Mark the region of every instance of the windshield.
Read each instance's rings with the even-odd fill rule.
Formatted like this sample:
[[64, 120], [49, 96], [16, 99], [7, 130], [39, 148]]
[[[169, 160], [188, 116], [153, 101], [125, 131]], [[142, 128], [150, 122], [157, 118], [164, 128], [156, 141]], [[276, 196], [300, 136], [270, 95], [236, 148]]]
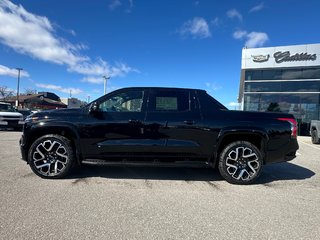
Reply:
[[7, 104], [0, 104], [0, 111], [5, 112], [16, 112], [16, 111], [11, 105]]

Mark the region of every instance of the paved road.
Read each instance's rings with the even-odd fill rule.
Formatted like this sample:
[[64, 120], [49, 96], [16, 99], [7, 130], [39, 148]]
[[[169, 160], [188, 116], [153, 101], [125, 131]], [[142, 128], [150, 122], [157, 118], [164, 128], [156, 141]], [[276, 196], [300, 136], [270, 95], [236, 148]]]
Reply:
[[320, 176], [320, 146], [312, 145], [309, 138], [299, 138], [300, 145], [299, 156], [292, 162], [266, 166], [259, 183], [249, 186], [239, 186], [231, 185], [221, 179], [217, 171], [208, 169], [137, 168], [113, 167], [85, 167], [63, 180], [44, 180], [34, 175], [26, 164], [20, 160], [18, 141], [21, 133], [0, 131], [0, 239], [200, 239], [320, 239]]

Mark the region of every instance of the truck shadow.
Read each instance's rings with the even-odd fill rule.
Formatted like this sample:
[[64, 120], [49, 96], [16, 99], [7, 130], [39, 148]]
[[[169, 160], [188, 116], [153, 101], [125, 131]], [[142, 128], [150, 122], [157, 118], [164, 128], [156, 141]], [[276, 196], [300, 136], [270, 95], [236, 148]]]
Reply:
[[132, 166], [128, 167], [124, 166], [81, 166], [73, 171], [67, 178], [72, 179], [94, 177], [98, 177], [116, 179], [133, 179], [156, 180], [174, 180], [197, 181], [216, 181], [223, 180], [218, 171], [219, 170], [208, 168], [191, 168], [179, 167], [175, 168], [171, 167], [140, 167]]
[[[116, 179], [136, 179], [159, 180], [173, 180], [196, 181], [219, 181], [224, 180], [220, 175], [218, 169], [204, 168], [181, 168], [159, 167], [133, 167], [111, 166], [82, 166], [75, 169], [67, 178], [70, 179], [77, 179], [93, 177], [98, 177]], [[284, 180], [302, 180], [310, 178], [316, 174], [314, 172], [306, 168], [290, 163], [286, 162], [277, 164], [264, 166], [263, 172], [262, 173], [256, 184], [264, 184]]]
[[301, 166], [288, 162], [283, 162], [285, 163], [281, 163], [264, 166], [263, 172], [262, 173], [259, 179], [257, 180], [256, 184], [263, 184], [270, 183], [275, 181], [288, 180], [302, 180], [310, 178], [315, 175], [315, 172]]

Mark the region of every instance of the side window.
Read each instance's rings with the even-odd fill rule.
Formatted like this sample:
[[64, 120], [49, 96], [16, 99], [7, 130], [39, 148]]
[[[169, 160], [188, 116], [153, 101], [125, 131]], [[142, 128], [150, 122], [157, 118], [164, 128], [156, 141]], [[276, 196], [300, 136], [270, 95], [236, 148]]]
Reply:
[[189, 97], [189, 92], [187, 91], [171, 91], [159, 90], [161, 91], [157, 91], [153, 94], [152, 105], [152, 110], [155, 111], [177, 111], [181, 112], [190, 110]]
[[99, 105], [99, 109], [104, 112], [141, 112], [142, 105], [143, 99], [143, 91], [127, 91], [129, 92], [125, 92], [114, 95], [107, 99]]

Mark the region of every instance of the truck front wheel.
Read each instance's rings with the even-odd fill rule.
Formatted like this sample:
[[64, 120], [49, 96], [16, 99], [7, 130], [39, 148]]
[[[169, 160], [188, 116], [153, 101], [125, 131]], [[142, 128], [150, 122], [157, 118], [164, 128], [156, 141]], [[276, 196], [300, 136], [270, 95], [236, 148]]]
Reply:
[[29, 150], [28, 158], [30, 166], [33, 172], [39, 176], [43, 178], [61, 178], [65, 176], [69, 171], [74, 161], [74, 155], [72, 147], [70, 140], [62, 136], [50, 134], [51, 135], [46, 135], [39, 138], [33, 143]]
[[254, 182], [260, 175], [262, 169], [263, 161], [261, 153], [257, 147], [251, 143], [246, 141], [236, 141], [226, 146], [222, 151], [219, 158], [218, 167], [219, 171], [223, 178], [230, 183], [235, 184], [250, 184]]
[[311, 133], [311, 139], [313, 144], [319, 144], [320, 143], [320, 139], [319, 139], [317, 130], [315, 129], [313, 129]]

